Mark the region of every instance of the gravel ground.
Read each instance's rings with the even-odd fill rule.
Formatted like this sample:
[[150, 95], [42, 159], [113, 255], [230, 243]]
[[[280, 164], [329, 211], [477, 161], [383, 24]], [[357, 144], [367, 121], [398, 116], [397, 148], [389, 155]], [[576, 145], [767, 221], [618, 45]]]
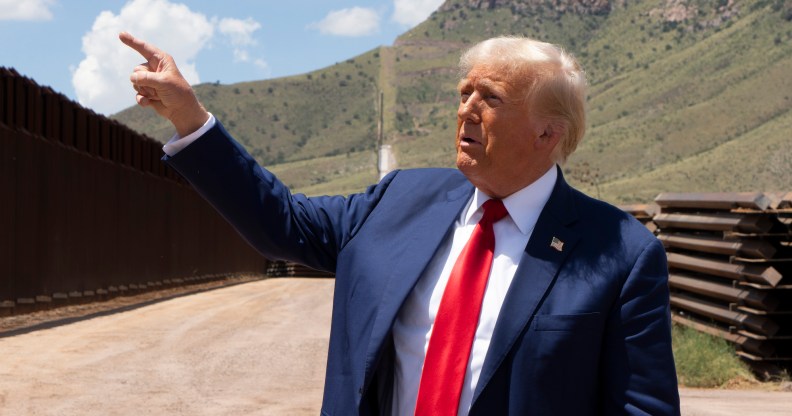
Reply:
[[324, 375], [333, 281], [313, 279], [274, 279], [253, 282], [176, 298], [135, 309], [0, 339], [0, 415], [315, 415], [319, 413]]
[[[83, 305], [67, 311], [50, 311], [28, 316], [0, 318], [0, 415], [229, 415], [317, 415], [320, 409], [329, 327], [333, 279], [292, 279], [260, 280], [215, 282], [158, 293], [141, 294], [136, 299], [118, 299], [98, 305]], [[758, 416], [792, 415], [792, 393], [760, 390], [717, 390], [681, 389], [683, 416]], [[32, 331], [24, 329], [32, 325], [39, 329]]]
[[792, 392], [767, 391], [755, 390], [728, 390], [694, 389], [684, 388], [680, 390], [682, 409], [682, 415], [687, 416], [792, 416]]

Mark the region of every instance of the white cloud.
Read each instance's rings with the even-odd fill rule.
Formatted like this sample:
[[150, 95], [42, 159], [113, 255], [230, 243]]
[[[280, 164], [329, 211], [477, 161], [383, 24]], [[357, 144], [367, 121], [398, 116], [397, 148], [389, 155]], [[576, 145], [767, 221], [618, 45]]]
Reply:
[[255, 31], [261, 28], [260, 24], [251, 18], [243, 20], [230, 18], [224, 18], [219, 21], [218, 28], [220, 32], [228, 37], [233, 45], [238, 46], [252, 45], [256, 43], [252, 36]]
[[270, 68], [268, 63], [262, 59], [255, 59], [253, 63], [261, 72], [265, 77], [269, 77], [271, 73]]
[[0, 0], [0, 20], [20, 20], [24, 21], [51, 20], [53, 16], [50, 8], [57, 2], [54, 0]]
[[414, 26], [420, 23], [430, 16], [432, 12], [436, 10], [443, 2], [445, 0], [394, 0], [394, 9], [393, 20], [408, 27]]
[[229, 18], [225, 18], [220, 20], [217, 26], [220, 33], [227, 37], [233, 48], [234, 62], [246, 62], [250, 60], [249, 53], [244, 47], [251, 46], [256, 44], [253, 33], [262, 27], [260, 24], [251, 18], [244, 20]]
[[234, 62], [246, 62], [250, 60], [249, 54], [246, 50], [242, 49], [234, 49], [233, 52]]
[[258, 67], [263, 70], [269, 70], [269, 64], [265, 61], [261, 59], [256, 59], [254, 62], [254, 64]]
[[376, 33], [379, 29], [379, 16], [376, 11], [366, 8], [354, 7], [330, 12], [321, 22], [311, 23], [308, 27], [317, 29], [324, 34], [353, 37], [370, 35]]
[[214, 27], [203, 14], [192, 12], [186, 5], [171, 3], [166, 0], [132, 0], [123, 7], [117, 16], [109, 11], [102, 11], [94, 22], [93, 27], [82, 39], [82, 49], [86, 56], [73, 73], [72, 80], [79, 103], [101, 113], [111, 114], [134, 104], [134, 92], [129, 85], [129, 77], [134, 66], [143, 62], [143, 58], [118, 40], [118, 33], [125, 31], [154, 44], [171, 54], [179, 64], [180, 71], [191, 84], [201, 82], [193, 60], [213, 36]]

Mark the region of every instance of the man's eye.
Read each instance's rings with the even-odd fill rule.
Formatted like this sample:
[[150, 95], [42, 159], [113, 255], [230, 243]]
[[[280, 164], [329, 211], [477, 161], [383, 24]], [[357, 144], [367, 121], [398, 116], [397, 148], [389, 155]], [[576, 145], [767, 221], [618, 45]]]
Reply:
[[467, 92], [461, 92], [460, 95], [460, 97], [463, 102], [467, 101], [471, 94]]
[[495, 100], [500, 101], [500, 97], [494, 94], [488, 94], [487, 96], [486, 94], [486, 99], [489, 100]]

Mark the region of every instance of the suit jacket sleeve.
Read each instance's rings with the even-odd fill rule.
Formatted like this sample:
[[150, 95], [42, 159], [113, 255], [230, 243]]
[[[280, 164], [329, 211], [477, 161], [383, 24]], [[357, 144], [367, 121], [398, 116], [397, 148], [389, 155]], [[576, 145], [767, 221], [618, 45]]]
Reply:
[[607, 323], [602, 362], [602, 370], [607, 381], [603, 396], [604, 414], [657, 415], [679, 415], [679, 402], [676, 376], [670, 338], [671, 331], [666, 257], [662, 244], [653, 237], [638, 257], [624, 283], [619, 299], [614, 306]]
[[271, 173], [258, 165], [242, 146], [233, 140], [219, 122], [204, 135], [172, 157], [165, 156], [164, 160], [190, 182], [199, 194], [212, 204], [256, 250], [268, 258], [295, 261], [320, 270], [335, 271], [338, 253], [355, 234], [363, 222], [375, 207], [394, 174], [364, 192], [347, 197], [339, 196], [310, 198], [300, 194], [292, 195], [286, 186]]

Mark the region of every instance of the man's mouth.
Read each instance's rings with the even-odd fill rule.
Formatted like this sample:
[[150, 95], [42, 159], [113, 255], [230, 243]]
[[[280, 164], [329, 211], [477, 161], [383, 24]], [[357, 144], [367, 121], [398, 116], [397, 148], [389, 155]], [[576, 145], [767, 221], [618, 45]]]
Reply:
[[471, 137], [462, 137], [461, 140], [462, 143], [473, 144], [481, 144], [480, 141]]

